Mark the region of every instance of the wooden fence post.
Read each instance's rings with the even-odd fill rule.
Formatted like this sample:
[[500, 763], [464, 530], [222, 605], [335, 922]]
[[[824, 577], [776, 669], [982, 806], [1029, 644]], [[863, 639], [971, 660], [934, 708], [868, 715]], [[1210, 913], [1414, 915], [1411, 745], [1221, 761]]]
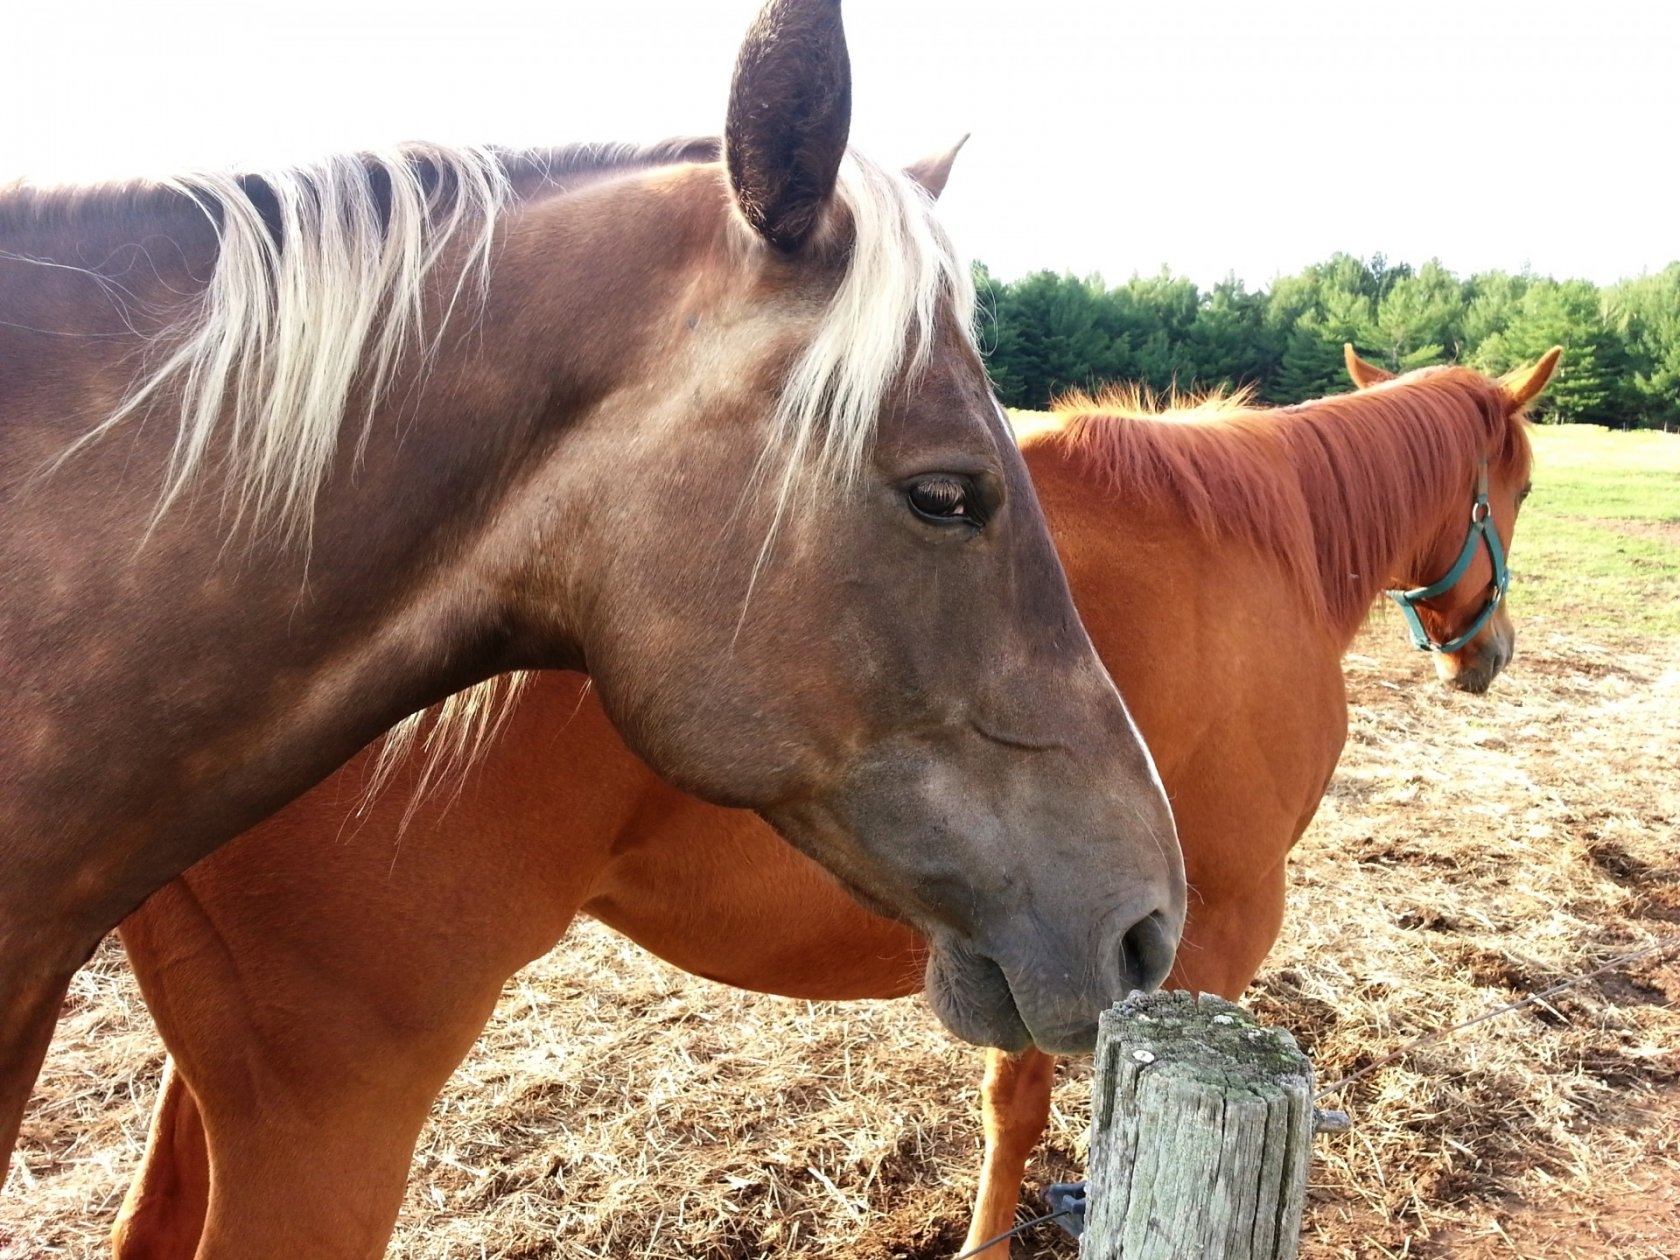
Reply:
[[1311, 1065], [1287, 1031], [1260, 1027], [1245, 1010], [1219, 997], [1181, 992], [1136, 993], [1101, 1016], [1093, 1086], [1093, 1112], [1081, 1260], [1284, 1260], [1296, 1256], [1315, 1121]]

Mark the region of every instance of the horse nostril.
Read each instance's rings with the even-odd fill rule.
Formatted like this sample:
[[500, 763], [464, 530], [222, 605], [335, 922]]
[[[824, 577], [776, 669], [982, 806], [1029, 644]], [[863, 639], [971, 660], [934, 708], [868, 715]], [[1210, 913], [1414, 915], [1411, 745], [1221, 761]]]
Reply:
[[1155, 990], [1162, 984], [1171, 970], [1175, 955], [1174, 935], [1167, 929], [1161, 911], [1152, 913], [1132, 926], [1125, 934], [1121, 943], [1121, 971], [1128, 990]]

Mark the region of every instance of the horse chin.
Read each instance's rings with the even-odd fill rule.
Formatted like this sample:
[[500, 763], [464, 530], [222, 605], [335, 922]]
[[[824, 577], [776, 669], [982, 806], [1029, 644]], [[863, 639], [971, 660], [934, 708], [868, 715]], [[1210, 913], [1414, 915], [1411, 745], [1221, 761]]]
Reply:
[[931, 943], [925, 973], [927, 999], [937, 1017], [954, 1036], [971, 1043], [1015, 1053], [1034, 1045], [1034, 1038], [1017, 1007], [1005, 974], [996, 963], [959, 942], [948, 939]]
[[1474, 644], [1462, 651], [1454, 654], [1437, 656], [1435, 661], [1438, 677], [1445, 685], [1470, 694], [1484, 694], [1514, 656], [1514, 643], [1505, 637], [1495, 636], [1482, 643]]
[[1476, 695], [1484, 694], [1490, 687], [1496, 672], [1477, 668], [1449, 672], [1445, 666], [1438, 664], [1438, 671], [1444, 684], [1458, 691]]

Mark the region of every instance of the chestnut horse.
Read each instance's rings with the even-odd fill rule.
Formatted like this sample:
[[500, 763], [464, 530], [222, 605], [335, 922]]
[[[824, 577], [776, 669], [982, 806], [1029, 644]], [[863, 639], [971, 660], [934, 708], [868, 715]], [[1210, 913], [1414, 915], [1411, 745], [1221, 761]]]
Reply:
[[[421, 749], [398, 750], [393, 780], [355, 815], [381, 754], [376, 750], [155, 895], [121, 928], [135, 972], [175, 1060], [160, 1094], [146, 1158], [115, 1231], [118, 1257], [379, 1256], [398, 1210], [415, 1141], [436, 1093], [477, 1036], [509, 974], [551, 948], [581, 910], [689, 971], [743, 987], [807, 998], [891, 997], [915, 989], [925, 946], [906, 926], [868, 914], [749, 814], [711, 808], [664, 785], [621, 744], [580, 677], [536, 676], [458, 796], [414, 795], [428, 773]], [[1557, 356], [1497, 384], [1463, 368], [1429, 370], [1372, 390], [1277, 412], [1215, 406], [1204, 422], [1170, 423], [1077, 408], [1024, 438], [1025, 452], [1093, 637], [1116, 672], [1156, 754], [1177, 812], [1194, 898], [1172, 982], [1237, 997], [1270, 947], [1282, 920], [1285, 855], [1313, 814], [1340, 752], [1347, 714], [1339, 657], [1384, 585], [1420, 586], [1453, 567], [1472, 515], [1487, 515], [1506, 544], [1528, 479], [1529, 449], [1519, 414], [1550, 376]], [[994, 1055], [986, 1084], [988, 1152], [970, 1246], [1008, 1227], [1027, 1155], [1045, 1126], [1053, 1059]], [[1502, 602], [1481, 616], [1497, 580], [1481, 548], [1462, 574], [1421, 612], [1435, 634], [1450, 639], [1481, 617], [1474, 636], [1441, 658], [1450, 682], [1480, 691], [1511, 656], [1512, 629]], [[1362, 384], [1380, 374], [1349, 356]]]
[[[856, 894], [928, 935], [930, 999], [955, 1033], [997, 1047], [1090, 1048], [1101, 1007], [1167, 974], [1183, 916], [1183, 876], [1167, 804], [1147, 752], [1077, 618], [1041, 512], [968, 330], [973, 285], [930, 213], [947, 159], [920, 167], [921, 186], [848, 150], [851, 76], [837, 0], [772, 0], [742, 45], [722, 142], [526, 154], [418, 148], [279, 171], [81, 190], [15, 189], [0, 195], [0, 936], [0, 1151], [9, 1152], [69, 978], [108, 929], [191, 864], [312, 786], [402, 717], [506, 670], [585, 668], [615, 729], [667, 779], [712, 801], [754, 809]], [[505, 885], [489, 851], [459, 855]]]

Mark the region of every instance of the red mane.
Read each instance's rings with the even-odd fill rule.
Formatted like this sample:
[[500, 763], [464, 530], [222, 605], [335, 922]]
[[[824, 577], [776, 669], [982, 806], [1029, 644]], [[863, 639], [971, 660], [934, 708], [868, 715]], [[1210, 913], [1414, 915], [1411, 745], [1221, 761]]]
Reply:
[[1389, 575], [1380, 569], [1406, 547], [1422, 513], [1463, 509], [1483, 458], [1492, 478], [1527, 478], [1532, 453], [1522, 418], [1508, 419], [1510, 400], [1497, 383], [1469, 369], [1457, 366], [1423, 370], [1384, 386], [1283, 408], [1249, 407], [1245, 395], [1164, 401], [1134, 390], [1105, 391], [1095, 399], [1074, 395], [1055, 405], [1058, 424], [1040, 439], [1058, 443], [1116, 490], [1167, 501], [1187, 512], [1195, 526], [1209, 537], [1237, 537], [1276, 553], [1334, 626], [1357, 626]]

